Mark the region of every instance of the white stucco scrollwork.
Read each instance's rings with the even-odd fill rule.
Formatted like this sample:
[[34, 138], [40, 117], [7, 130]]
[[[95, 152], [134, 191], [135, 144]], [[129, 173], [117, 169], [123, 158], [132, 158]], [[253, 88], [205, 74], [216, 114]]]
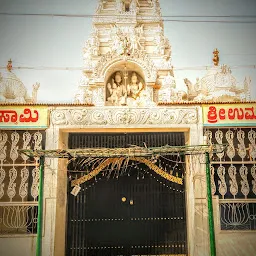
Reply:
[[114, 63], [125, 60], [137, 63], [140, 67], [142, 67], [145, 73], [145, 78], [146, 82], [150, 81], [154, 82], [157, 76], [157, 70], [154, 64], [147, 54], [140, 50], [134, 50], [134, 51], [131, 55], [127, 56], [123, 55], [120, 56], [118, 53], [114, 52], [110, 52], [103, 56], [101, 58], [98, 62], [95, 68], [94, 74], [94, 78], [102, 78], [103, 82], [104, 80], [104, 74], [108, 68], [110, 66]]
[[112, 107], [106, 108], [85, 108], [67, 109], [69, 108], [61, 109], [56, 109], [51, 112], [51, 121], [53, 125], [58, 125], [73, 126], [80, 125], [92, 126], [94, 125], [103, 126], [110, 125], [108, 126], [125, 125], [160, 125], [183, 124], [196, 124], [198, 121], [198, 116], [197, 109], [193, 108], [180, 107], [180, 108], [175, 107], [173, 108], [139, 108], [117, 107]]

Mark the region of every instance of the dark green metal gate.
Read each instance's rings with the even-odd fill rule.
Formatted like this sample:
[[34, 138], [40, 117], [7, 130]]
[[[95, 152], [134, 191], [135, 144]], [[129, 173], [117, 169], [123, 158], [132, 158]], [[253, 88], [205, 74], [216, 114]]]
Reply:
[[[82, 189], [76, 197], [70, 194], [72, 187], [68, 183], [68, 207], [67, 230], [66, 255], [106, 256], [111, 255], [115, 256], [120, 255], [187, 255], [185, 198], [184, 185], [173, 183], [159, 176], [142, 163], [130, 161], [125, 171], [119, 172], [104, 170], [95, 178], [81, 185]], [[184, 145], [184, 133], [147, 133], [91, 134], [86, 133], [82, 134], [69, 134], [69, 148], [102, 147], [126, 147], [130, 145], [146, 146], [177, 145]], [[177, 156], [165, 156], [156, 160], [155, 164], [169, 171], [174, 175], [180, 177], [184, 175], [185, 164], [183, 157]], [[88, 173], [94, 166], [82, 166], [80, 158], [68, 166], [70, 179], [80, 177]]]

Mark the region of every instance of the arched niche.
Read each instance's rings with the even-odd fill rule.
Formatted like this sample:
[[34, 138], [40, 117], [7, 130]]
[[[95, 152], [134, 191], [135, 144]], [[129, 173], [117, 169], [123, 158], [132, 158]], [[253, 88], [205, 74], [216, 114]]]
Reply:
[[109, 52], [101, 57], [94, 69], [93, 76], [94, 80], [98, 83], [104, 83], [105, 79], [111, 71], [111, 69], [115, 68], [116, 66], [121, 65], [125, 63], [134, 66], [147, 83], [155, 83], [155, 82], [157, 78], [157, 70], [152, 60], [142, 51], [136, 51], [130, 55], [125, 56], [117, 54], [116, 52], [112, 51], [113, 52]]
[[139, 100], [141, 99], [142, 95], [146, 90], [146, 85], [144, 73], [140, 66], [135, 63], [131, 62], [124, 61], [120, 61], [110, 66], [106, 72], [106, 75], [104, 80], [105, 88], [105, 104], [109, 106], [124, 106], [132, 104], [135, 105], [139, 105]]

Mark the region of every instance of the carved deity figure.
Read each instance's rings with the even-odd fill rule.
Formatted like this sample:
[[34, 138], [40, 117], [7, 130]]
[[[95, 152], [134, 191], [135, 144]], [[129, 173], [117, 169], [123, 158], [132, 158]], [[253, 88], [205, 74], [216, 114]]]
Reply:
[[142, 40], [144, 36], [143, 35], [143, 25], [140, 26], [135, 28], [129, 36], [130, 46], [130, 50], [132, 53], [136, 50], [142, 50], [143, 48], [143, 47], [140, 42], [141, 38]]
[[84, 56], [84, 60], [86, 61], [90, 61], [92, 55], [97, 56], [99, 55], [99, 50], [100, 42], [98, 36], [98, 32], [96, 29], [91, 35], [89, 39], [85, 42], [85, 45], [83, 49]]
[[94, 30], [94, 31], [91, 35], [90, 39], [90, 43], [92, 50], [92, 54], [96, 56], [100, 55], [99, 54], [99, 49], [100, 43], [98, 34], [98, 30]]
[[143, 50], [144, 48], [140, 41], [144, 38], [144, 34], [143, 25], [142, 25], [135, 28], [128, 26], [119, 27], [115, 26], [113, 26], [112, 25], [110, 34], [111, 40], [110, 45], [111, 43], [110, 51], [116, 52], [119, 55], [126, 54], [131, 55], [129, 54], [134, 54], [135, 51], [139, 50]]
[[156, 47], [154, 53], [164, 55], [165, 51], [165, 38], [161, 35], [157, 36], [156, 36], [154, 40], [154, 41], [156, 45]]
[[90, 67], [91, 66], [92, 58], [92, 48], [88, 39], [85, 43], [83, 50], [83, 54], [84, 64], [86, 67]]
[[117, 105], [118, 105], [120, 90], [120, 86], [119, 89], [114, 81], [114, 79], [112, 79], [112, 86], [109, 82], [107, 87], [109, 91], [111, 96], [108, 98], [108, 102], [109, 100], [112, 104]]
[[133, 71], [131, 78], [130, 84], [127, 85], [127, 94], [128, 96], [127, 101], [127, 105], [134, 105], [134, 104], [137, 100], [137, 104], [140, 100], [140, 97], [142, 92], [144, 88], [144, 85], [139, 81], [136, 73], [134, 72]]
[[[119, 70], [114, 75], [110, 77], [108, 82], [106, 86], [106, 101], [107, 105], [120, 106], [126, 106], [124, 105], [133, 106], [143, 106], [148, 103], [150, 96], [145, 91], [145, 86], [143, 81], [136, 72], [132, 72], [131, 77], [127, 71], [122, 74]], [[126, 79], [130, 80], [127, 85]], [[124, 83], [122, 82], [124, 77]]]
[[80, 81], [79, 84], [78, 90], [75, 95], [74, 99], [74, 103], [77, 104], [92, 104], [92, 92], [89, 86], [89, 78], [87, 76], [83, 76]]
[[114, 79], [112, 79], [112, 83], [108, 83], [107, 86], [108, 91], [110, 96], [107, 99], [107, 101], [111, 103], [113, 105], [124, 105], [126, 104], [127, 92], [126, 88], [122, 81], [122, 77], [121, 72], [119, 72], [119, 71], [115, 73]]
[[117, 30], [112, 34], [112, 50], [115, 51], [116, 51], [116, 53], [120, 55], [124, 54], [125, 50], [127, 47], [127, 39], [125, 37], [121, 37], [121, 32]]
[[132, 55], [134, 52], [135, 51], [142, 48], [142, 45], [140, 43], [140, 38], [136, 35], [135, 30], [134, 32], [130, 34], [129, 39], [129, 50]]
[[137, 35], [140, 39], [144, 38], [144, 34], [143, 36], [144, 30], [144, 24], [141, 25], [136, 27], [135, 26], [135, 31]]
[[164, 78], [163, 83], [163, 87], [177, 88], [176, 87], [176, 85], [174, 77], [172, 76], [170, 71], [168, 71], [168, 73], [166, 77]]
[[165, 40], [165, 44], [164, 42], [165, 46], [164, 53], [166, 56], [168, 61], [170, 59], [171, 53], [171, 46], [169, 41], [166, 37]]

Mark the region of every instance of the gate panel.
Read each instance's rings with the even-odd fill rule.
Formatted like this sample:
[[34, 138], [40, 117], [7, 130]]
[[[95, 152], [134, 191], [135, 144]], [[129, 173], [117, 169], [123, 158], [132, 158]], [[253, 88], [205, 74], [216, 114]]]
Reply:
[[[95, 178], [81, 185], [82, 189], [76, 198], [69, 193], [68, 198], [67, 240], [66, 255], [100, 255], [104, 256], [113, 255], [187, 255], [185, 197], [184, 186], [173, 183], [159, 176], [142, 163], [130, 161], [125, 172], [113, 172], [109, 174], [108, 170], [104, 170]], [[176, 145], [184, 144], [184, 133], [145, 133], [143, 134], [71, 134], [69, 138], [69, 148], [96, 147], [120, 147], [132, 145], [138, 145], [143, 146], [143, 141], [147, 146]], [[179, 157], [179, 163], [175, 157], [166, 157], [156, 163], [180, 174], [184, 169], [183, 159]], [[68, 167], [71, 176], [76, 179], [87, 173], [75, 163]], [[73, 189], [69, 186], [69, 192]]]

